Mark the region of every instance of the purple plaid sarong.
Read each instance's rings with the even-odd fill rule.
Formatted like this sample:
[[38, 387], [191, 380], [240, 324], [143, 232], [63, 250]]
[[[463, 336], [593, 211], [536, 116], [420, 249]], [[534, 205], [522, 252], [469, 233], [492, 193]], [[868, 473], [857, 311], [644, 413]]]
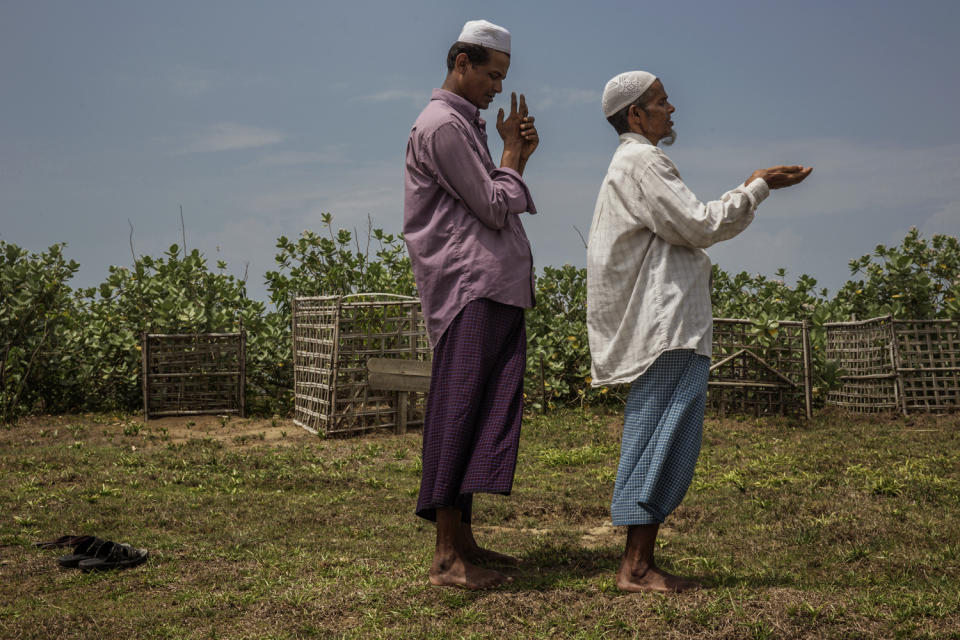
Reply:
[[512, 488], [517, 456], [523, 405], [523, 381], [526, 359], [526, 338], [523, 308], [503, 304], [487, 299], [477, 299], [468, 303], [449, 325], [434, 349], [430, 391], [428, 396], [423, 432], [422, 477], [416, 515], [435, 522], [437, 507], [453, 507], [461, 509], [463, 522], [471, 522], [472, 494], [480, 492], [508, 495]]

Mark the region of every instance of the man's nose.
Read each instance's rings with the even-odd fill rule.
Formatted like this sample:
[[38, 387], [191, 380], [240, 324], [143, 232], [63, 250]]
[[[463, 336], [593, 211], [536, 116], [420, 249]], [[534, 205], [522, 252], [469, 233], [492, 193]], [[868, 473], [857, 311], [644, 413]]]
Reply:
[[502, 81], [498, 80], [496, 80], [494, 88], [496, 93], [498, 94], [502, 92]]
[[669, 113], [673, 113], [676, 109], [675, 108], [672, 104], [668, 102], [668, 109]]

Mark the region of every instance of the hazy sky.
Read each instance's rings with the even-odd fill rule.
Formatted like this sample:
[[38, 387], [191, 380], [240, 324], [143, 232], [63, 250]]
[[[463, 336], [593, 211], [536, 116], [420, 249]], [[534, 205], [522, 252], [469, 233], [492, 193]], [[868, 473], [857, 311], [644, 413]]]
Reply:
[[466, 19], [486, 18], [513, 31], [513, 57], [504, 92], [485, 114], [495, 161], [502, 149], [494, 124], [497, 107], [509, 104], [509, 90], [525, 92], [542, 141], [525, 172], [540, 214], [524, 218], [537, 265], [585, 264], [585, 250], [574, 226], [587, 233], [600, 180], [618, 140], [599, 110], [604, 82], [623, 70], [644, 69], [661, 77], [674, 105], [678, 141], [668, 152], [701, 200], [713, 200], [763, 166], [785, 163], [813, 165], [814, 173], [802, 186], [771, 194], [747, 232], [708, 251], [723, 268], [771, 274], [782, 265], [791, 278], [807, 272], [833, 291], [849, 277], [847, 262], [880, 244], [898, 244], [912, 225], [924, 232], [960, 235], [960, 2], [844, 0], [795, 2], [720, 0], [653, 2], [362, 2], [179, 2], [0, 0], [0, 239], [37, 251], [65, 240], [68, 256], [82, 263], [74, 287], [101, 283], [110, 264], [130, 264], [129, 220], [137, 253], [155, 255], [181, 239], [179, 205], [183, 205], [188, 248], [200, 248], [212, 266], [221, 258], [237, 276], [248, 266], [250, 296], [264, 298], [263, 272], [274, 267], [275, 238], [319, 228], [320, 212], [331, 212], [337, 227], [365, 229], [368, 214], [375, 225], [393, 233], [401, 228], [403, 158], [409, 127], [445, 74], [444, 55]]

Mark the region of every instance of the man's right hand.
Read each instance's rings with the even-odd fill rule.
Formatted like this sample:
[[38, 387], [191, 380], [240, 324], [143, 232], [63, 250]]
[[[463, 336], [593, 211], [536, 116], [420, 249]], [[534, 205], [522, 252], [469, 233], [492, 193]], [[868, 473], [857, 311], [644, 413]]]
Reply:
[[[532, 118], [527, 117], [525, 99], [522, 93], [520, 97], [520, 108], [518, 109], [517, 95], [514, 91], [511, 95], [511, 107], [509, 115], [505, 119], [502, 107], [498, 112], [496, 124], [499, 133], [505, 144], [500, 167], [508, 167], [517, 171], [522, 175], [529, 154], [524, 154], [525, 148], [530, 146], [529, 132], [532, 127]], [[538, 141], [535, 128], [533, 128], [533, 134], [532, 147], [535, 148]]]
[[[515, 92], [511, 94], [511, 106], [509, 115], [504, 119], [504, 109], [499, 109], [496, 122], [496, 126], [499, 133], [504, 142], [505, 147], [509, 147], [519, 153], [523, 145], [523, 138], [521, 134], [521, 124], [525, 114], [521, 114], [518, 108], [517, 96]], [[525, 100], [521, 94], [521, 101], [525, 104]]]
[[757, 178], [763, 179], [767, 184], [770, 189], [779, 189], [795, 185], [804, 180], [812, 171], [812, 167], [804, 167], [801, 165], [781, 165], [755, 171], [748, 179], [745, 184], [748, 184]]

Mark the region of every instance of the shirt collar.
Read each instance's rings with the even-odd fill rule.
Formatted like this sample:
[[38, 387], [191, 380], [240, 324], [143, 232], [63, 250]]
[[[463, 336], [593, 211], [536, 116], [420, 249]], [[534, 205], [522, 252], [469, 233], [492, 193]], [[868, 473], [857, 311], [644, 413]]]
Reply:
[[484, 120], [480, 116], [480, 110], [473, 104], [464, 98], [452, 92], [442, 89], [433, 89], [431, 100], [439, 100], [444, 102], [453, 108], [469, 121], [477, 123], [482, 128], [484, 124]]
[[640, 134], [632, 132], [627, 132], [619, 135], [621, 143], [630, 140], [641, 143], [653, 145], [647, 138]]

